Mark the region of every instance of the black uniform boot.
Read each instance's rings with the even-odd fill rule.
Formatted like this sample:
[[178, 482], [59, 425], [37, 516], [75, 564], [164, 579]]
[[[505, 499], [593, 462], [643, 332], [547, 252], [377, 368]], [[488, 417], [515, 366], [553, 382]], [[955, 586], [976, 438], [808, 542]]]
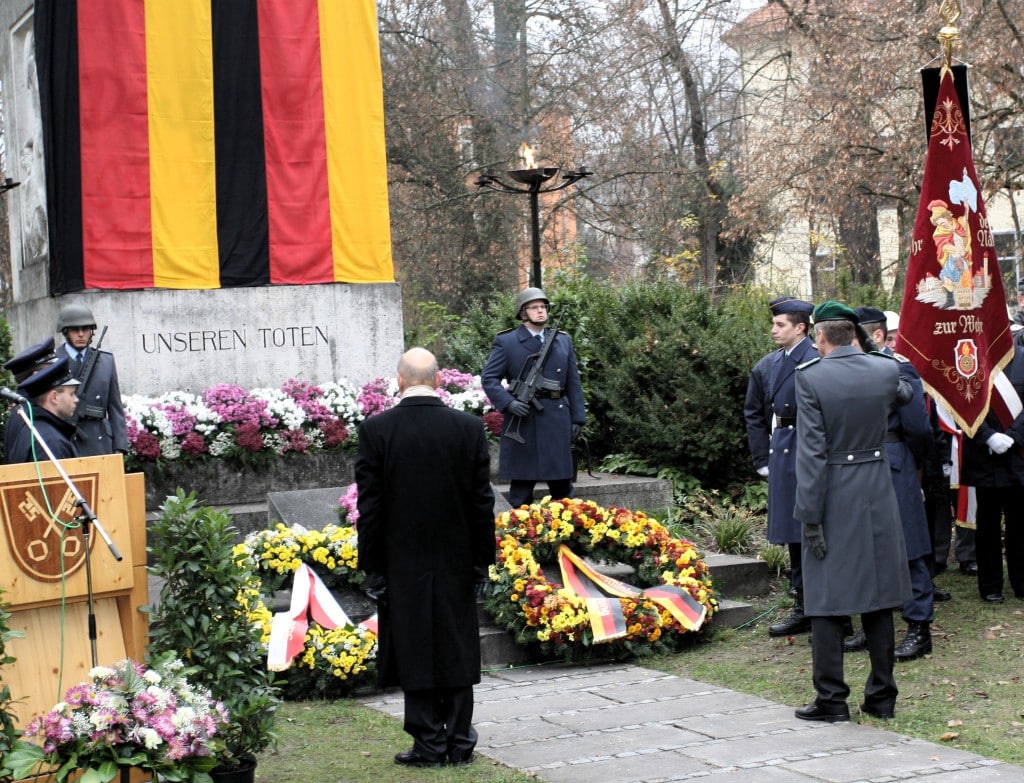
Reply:
[[789, 617], [782, 620], [769, 626], [769, 636], [774, 637], [787, 636], [797, 634], [810, 632], [811, 628], [811, 620], [804, 613], [803, 601], [802, 594], [798, 594], [795, 605]]
[[930, 624], [925, 622], [910, 621], [908, 625], [907, 631], [905, 636], [895, 649], [895, 661], [907, 661], [916, 659], [932, 652], [933, 647], [930, 632]]

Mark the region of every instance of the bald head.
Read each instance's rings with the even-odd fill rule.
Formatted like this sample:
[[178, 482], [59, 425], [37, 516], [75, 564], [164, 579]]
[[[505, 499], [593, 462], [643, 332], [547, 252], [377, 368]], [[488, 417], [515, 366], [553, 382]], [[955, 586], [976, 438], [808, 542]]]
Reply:
[[435, 356], [429, 351], [420, 347], [415, 347], [403, 354], [398, 365], [398, 381], [400, 390], [419, 385], [425, 385], [436, 389], [439, 383], [439, 367]]

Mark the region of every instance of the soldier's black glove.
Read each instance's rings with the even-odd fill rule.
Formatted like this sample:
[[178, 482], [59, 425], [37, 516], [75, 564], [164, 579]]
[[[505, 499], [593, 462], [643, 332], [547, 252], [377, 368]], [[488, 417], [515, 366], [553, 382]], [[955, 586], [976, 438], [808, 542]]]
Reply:
[[827, 548], [821, 524], [806, 524], [803, 526], [804, 538], [804, 545], [808, 547], [815, 557], [820, 560], [824, 558], [827, 552]]
[[508, 406], [505, 411], [505, 413], [516, 416], [524, 417], [530, 413], [530, 406], [526, 403], [518, 400], [513, 400]]
[[581, 431], [582, 427], [580, 424], [575, 424], [575, 423], [571, 425], [571, 441], [575, 441], [578, 437]]
[[367, 573], [362, 586], [363, 591], [370, 599], [379, 604], [384, 602], [387, 592], [387, 588], [386, 581], [383, 575], [371, 573]]
[[491, 583], [487, 566], [474, 566], [475, 582], [474, 591], [477, 599], [481, 600], [485, 599], [489, 587]]

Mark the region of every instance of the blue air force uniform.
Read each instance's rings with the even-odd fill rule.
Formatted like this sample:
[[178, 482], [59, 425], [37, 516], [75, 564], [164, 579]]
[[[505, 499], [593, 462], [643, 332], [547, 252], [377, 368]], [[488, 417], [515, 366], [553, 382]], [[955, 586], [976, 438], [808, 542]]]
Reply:
[[[571, 479], [574, 473], [571, 449], [572, 425], [584, 426], [586, 419], [584, 397], [572, 342], [568, 334], [560, 331], [554, 336], [548, 328], [544, 338], [554, 340], [543, 369], [543, 376], [551, 382], [552, 389], [538, 393], [537, 398], [543, 407], [541, 411], [531, 408], [530, 414], [524, 417], [505, 416], [503, 433], [516, 426], [524, 443], [502, 436], [500, 443], [499, 477], [505, 480], [546, 481]], [[525, 325], [497, 333], [488, 362], [481, 373], [481, 382], [486, 395], [497, 410], [504, 412], [515, 398], [501, 382], [526, 379], [542, 347], [541, 341]]]

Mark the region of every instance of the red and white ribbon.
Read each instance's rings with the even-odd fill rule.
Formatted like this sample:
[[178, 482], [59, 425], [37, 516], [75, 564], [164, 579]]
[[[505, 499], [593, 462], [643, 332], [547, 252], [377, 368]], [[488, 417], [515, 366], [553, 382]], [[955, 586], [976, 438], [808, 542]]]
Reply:
[[267, 661], [269, 671], [283, 671], [290, 667], [294, 659], [303, 650], [310, 617], [326, 630], [353, 624], [318, 575], [307, 564], [300, 564], [294, 575], [290, 607], [287, 611], [276, 613], [272, 619]]

